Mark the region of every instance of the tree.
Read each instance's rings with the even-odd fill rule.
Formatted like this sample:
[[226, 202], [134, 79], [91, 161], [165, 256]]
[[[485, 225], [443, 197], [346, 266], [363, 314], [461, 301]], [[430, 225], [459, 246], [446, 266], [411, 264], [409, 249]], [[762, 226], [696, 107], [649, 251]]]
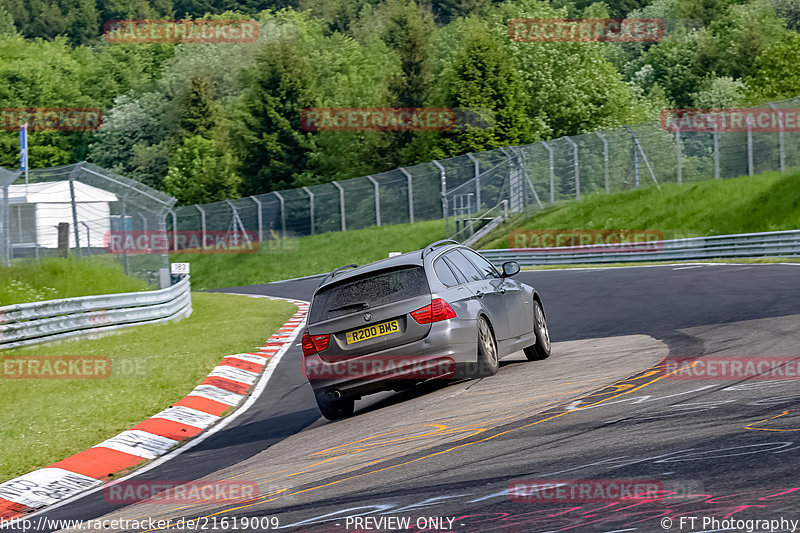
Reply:
[[[387, 21], [381, 37], [387, 45], [399, 55], [401, 72], [392, 77], [389, 82], [389, 98], [391, 106], [400, 108], [424, 106], [429, 92], [431, 80], [430, 48], [429, 37], [434, 27], [433, 21], [430, 15], [422, 10], [413, 0], [387, 0], [383, 14]], [[404, 150], [414, 139], [414, 132], [392, 132], [388, 145], [382, 154], [384, 160], [394, 166], [399, 166], [404, 158]]]
[[221, 153], [217, 148], [213, 140], [207, 139], [198, 134], [187, 138], [170, 159], [169, 170], [164, 180], [164, 190], [177, 198], [180, 204], [185, 205], [218, 201], [238, 197], [238, 187], [241, 180], [234, 171], [234, 162], [231, 154]]
[[214, 100], [214, 93], [213, 86], [206, 75], [199, 73], [192, 77], [189, 90], [180, 103], [182, 110], [180, 121], [180, 126], [185, 135], [199, 135], [209, 138], [213, 130], [219, 124], [220, 118], [219, 106]]
[[527, 97], [510, 54], [483, 22], [472, 17], [463, 36], [463, 43], [446, 72], [444, 86], [445, 106], [486, 115], [492, 126], [466, 126], [463, 131], [447, 131], [441, 134], [434, 157], [446, 157], [481, 151], [504, 146], [522, 144], [531, 140], [530, 126], [526, 112]]
[[14, 24], [14, 19], [10, 12], [2, 5], [0, 5], [0, 34], [12, 34], [16, 33], [16, 28]]
[[257, 194], [291, 187], [297, 175], [303, 172], [307, 165], [307, 143], [300, 123], [302, 110], [310, 105], [312, 101], [309, 92], [312, 76], [307, 57], [296, 42], [265, 43], [260, 50], [253, 65], [244, 75], [247, 79], [237, 126], [234, 132], [234, 143], [240, 159], [244, 193]]
[[787, 32], [783, 39], [772, 44], [759, 54], [754, 63], [751, 75], [745, 79], [750, 100], [754, 103], [791, 98], [800, 95], [800, 74], [796, 65], [796, 59], [800, 53], [800, 34], [793, 32]]

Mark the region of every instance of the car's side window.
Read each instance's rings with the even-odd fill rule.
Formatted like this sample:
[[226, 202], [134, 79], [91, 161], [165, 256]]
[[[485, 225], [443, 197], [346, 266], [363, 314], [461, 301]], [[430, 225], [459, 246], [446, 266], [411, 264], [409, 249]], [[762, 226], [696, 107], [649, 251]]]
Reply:
[[436, 275], [441, 282], [448, 287], [451, 287], [459, 284], [459, 282], [452, 270], [445, 261], [442, 256], [434, 261], [433, 266]]
[[457, 269], [459, 271], [465, 276], [468, 281], [475, 281], [482, 280], [483, 276], [473, 264], [462, 254], [457, 250], [453, 250], [446, 253], [445, 257], [451, 261]]
[[451, 270], [457, 278], [459, 284], [467, 283], [467, 279], [449, 259], [445, 256], [443, 257], [444, 261], [448, 264]]
[[464, 254], [465, 254], [470, 261], [480, 270], [484, 278], [489, 279], [496, 279], [501, 277], [500, 273], [497, 270], [490, 262], [475, 252], [470, 250], [459, 250]]

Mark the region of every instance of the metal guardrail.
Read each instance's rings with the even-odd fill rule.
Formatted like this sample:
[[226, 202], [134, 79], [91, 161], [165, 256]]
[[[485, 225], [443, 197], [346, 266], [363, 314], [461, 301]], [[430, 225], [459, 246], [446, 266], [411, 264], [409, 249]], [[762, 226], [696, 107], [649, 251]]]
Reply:
[[482, 254], [493, 263], [499, 265], [506, 261], [517, 261], [524, 266], [555, 264], [611, 263], [618, 262], [692, 260], [723, 258], [766, 257], [779, 257], [800, 255], [800, 230], [782, 231], [715, 236], [668, 240], [619, 245], [619, 250], [608, 250], [612, 246], [607, 244], [551, 248], [503, 249], [481, 250]]
[[180, 319], [188, 316], [192, 313], [189, 276], [178, 283], [163, 290], [92, 296], [27, 303], [0, 307], [0, 349], [11, 348], [75, 336], [93, 334], [135, 325], [155, 323]]

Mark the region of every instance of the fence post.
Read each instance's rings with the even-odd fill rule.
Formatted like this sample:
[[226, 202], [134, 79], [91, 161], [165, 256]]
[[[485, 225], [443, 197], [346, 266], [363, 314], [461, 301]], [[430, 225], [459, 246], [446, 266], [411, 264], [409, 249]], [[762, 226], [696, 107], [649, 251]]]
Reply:
[[344, 191], [343, 187], [335, 179], [331, 183], [338, 189], [340, 198], [340, 205], [341, 227], [341, 231], [346, 231], [346, 221], [345, 202]]
[[171, 215], [172, 222], [173, 242], [173, 253], [178, 253], [177, 238], [177, 216], [175, 211], [171, 208], [168, 210]]
[[473, 161], [474, 167], [474, 173], [476, 196], [476, 210], [479, 211], [481, 204], [481, 195], [480, 172], [480, 161], [474, 157], [472, 153], [468, 153], [467, 156]]
[[636, 154], [637, 183], [637, 187], [639, 186], [638, 163], [638, 155], [640, 152], [642, 157], [654, 183], [660, 192], [661, 188], [660, 185], [656, 179], [645, 153], [642, 148], [637, 136], [629, 126], [625, 125], [624, 128], [630, 133], [634, 140], [634, 149]]
[[553, 204], [555, 199], [554, 178], [554, 156], [552, 148], [546, 141], [541, 141], [542, 145], [548, 150], [549, 154], [549, 171], [550, 193], [550, 203]]
[[143, 231], [147, 231], [148, 230], [148, 226], [146, 216], [139, 212], [137, 214], [142, 221], [142, 227]]
[[678, 185], [682, 185], [682, 149], [679, 128], [676, 123], [675, 134], [676, 151], [677, 161], [677, 181]]
[[719, 136], [720, 134], [719, 129], [719, 125], [717, 122], [713, 133], [714, 151], [714, 159], [715, 179], [720, 179], [720, 170], [719, 147]]
[[769, 103], [769, 106], [778, 114], [779, 122], [779, 148], [780, 166], [780, 170], [782, 173], [785, 172], [785, 156], [784, 133], [784, 125], [783, 116], [782, 112], [777, 109], [773, 103]]
[[598, 137], [602, 140], [604, 147], [604, 180], [605, 190], [607, 194], [610, 192], [609, 181], [609, 164], [608, 147], [608, 143], [606, 137], [599, 132], [595, 132]]
[[75, 238], [76, 255], [80, 257], [80, 241], [78, 223], [77, 209], [74, 185], [74, 174], [81, 168], [78, 166], [70, 172], [68, 180], [69, 180], [70, 201], [72, 214], [74, 239]]
[[564, 138], [573, 146], [574, 168], [575, 181], [576, 195], [576, 200], [580, 200], [580, 185], [579, 168], [578, 149], [578, 145], [570, 137], [566, 136]]
[[[120, 202], [121, 204], [121, 215], [122, 227], [123, 231], [126, 231], [127, 222], [126, 203], [126, 198], [123, 196]], [[123, 248], [123, 266], [125, 274], [128, 275], [129, 273], [129, 261], [128, 254], [124, 246]], [[68, 247], [68, 240], [67, 242], [67, 249]]]
[[206, 238], [207, 234], [206, 219], [206, 212], [198, 205], [193, 206], [200, 212], [201, 216], [201, 226], [202, 246], [205, 250]]
[[259, 242], [263, 242], [263, 219], [262, 202], [255, 196], [249, 196], [257, 205], [257, 218], [258, 234], [258, 238]]
[[310, 225], [311, 235], [315, 235], [314, 199], [314, 195], [311, 191], [307, 186], [302, 186], [303, 190], [309, 195], [310, 207]]
[[[281, 217], [282, 235], [283, 238], [286, 238], [286, 228], [285, 205], [285, 201], [282, 195], [278, 191], [273, 191], [273, 194], [275, 194], [279, 200], [280, 206]], [[312, 208], [313, 210], [313, 205]], [[312, 224], [313, 226], [313, 221]]]
[[750, 116], [748, 116], [747, 121], [747, 147], [748, 169], [748, 175], [750, 176], [754, 175], [753, 154], [752, 126], [752, 120]]
[[407, 179], [408, 199], [409, 222], [412, 224], [414, 223], [414, 216], [413, 195], [413, 191], [412, 176], [407, 170], [400, 166], [399, 170], [405, 175]]
[[373, 176], [367, 176], [367, 179], [373, 184], [374, 188], [375, 200], [376, 223], [379, 228], [381, 225], [380, 199], [379, 194], [379, 185], [377, 181]]
[[445, 169], [437, 160], [433, 160], [432, 163], [439, 168], [440, 172], [441, 190], [442, 213], [446, 223], [446, 235], [450, 236], [449, 235], [449, 229], [448, 210], [446, 198], [447, 191], [446, 188], [446, 174]]

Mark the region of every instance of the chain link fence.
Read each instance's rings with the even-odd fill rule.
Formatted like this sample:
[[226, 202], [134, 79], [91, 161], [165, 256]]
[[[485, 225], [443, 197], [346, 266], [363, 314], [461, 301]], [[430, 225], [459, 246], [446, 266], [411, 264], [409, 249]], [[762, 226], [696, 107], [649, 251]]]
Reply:
[[[773, 170], [782, 171], [800, 164], [800, 148], [797, 128], [786, 127], [784, 131], [763, 131], [755, 124], [748, 124], [747, 131], [668, 131], [658, 120], [649, 123], [551, 140], [523, 146], [502, 148], [435, 161], [344, 181], [275, 192], [217, 203], [179, 207], [173, 211], [172, 221], [178, 229], [210, 231], [244, 230], [254, 232], [262, 241], [393, 224], [445, 219], [448, 237], [466, 241], [499, 216], [505, 217], [518, 213], [532, 214], [537, 210], [568, 200], [579, 200], [589, 194], [614, 192], [667, 183], [685, 184], [710, 179], [723, 179]], [[799, 98], [757, 106], [753, 109], [794, 109], [800, 102]]]
[[[670, 183], [685, 184], [711, 179], [723, 179], [800, 166], [799, 126], [787, 120], [784, 128], [762, 128], [750, 123], [736, 131], [671, 131], [658, 121], [519, 146], [474, 153], [342, 181], [208, 204], [174, 207], [174, 198], [86, 162], [62, 167], [31, 170], [27, 185], [23, 174], [0, 168], [0, 259], [7, 263], [13, 258], [34, 257], [64, 253], [65, 247], [80, 256], [105, 252], [104, 235], [111, 231], [165, 231], [168, 236], [189, 230], [203, 235], [234, 232], [254, 236], [264, 245], [285, 238], [444, 218], [448, 236], [471, 244], [498, 222], [515, 214], [528, 214], [566, 200], [580, 200], [590, 194], [615, 192]], [[153, 280], [168, 262], [167, 254], [120, 254], [114, 254], [128, 272]], [[759, 106], [754, 109], [792, 110], [796, 118], [800, 97]]]
[[131, 235], [166, 232], [167, 217], [176, 199], [132, 180], [86, 162], [77, 164], [30, 170], [27, 177], [24, 172], [0, 169], [0, 262], [7, 265], [14, 261], [55, 256], [92, 256], [107, 254], [110, 260], [120, 261], [126, 273], [142, 278], [154, 285], [169, 285], [167, 253], [135, 253], [109, 253], [109, 236], [114, 232], [127, 232]]

